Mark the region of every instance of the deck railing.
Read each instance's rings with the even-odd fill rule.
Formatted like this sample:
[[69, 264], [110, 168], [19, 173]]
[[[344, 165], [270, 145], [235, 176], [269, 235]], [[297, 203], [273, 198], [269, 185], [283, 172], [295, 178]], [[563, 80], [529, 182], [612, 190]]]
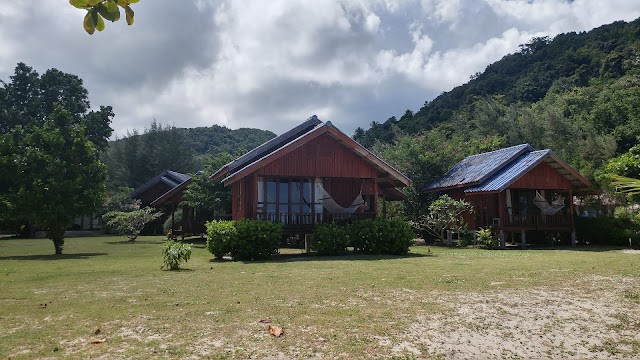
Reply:
[[346, 222], [354, 220], [368, 219], [376, 217], [374, 212], [362, 212], [364, 213], [348, 214], [339, 214], [321, 213], [311, 214], [307, 213], [303, 214], [297, 213], [257, 213], [257, 219], [270, 221], [287, 225], [314, 225], [317, 223]]
[[504, 226], [507, 227], [530, 226], [567, 226], [571, 225], [571, 219], [570, 215], [562, 214], [558, 214], [556, 215], [536, 215], [524, 216], [514, 215], [506, 218]]

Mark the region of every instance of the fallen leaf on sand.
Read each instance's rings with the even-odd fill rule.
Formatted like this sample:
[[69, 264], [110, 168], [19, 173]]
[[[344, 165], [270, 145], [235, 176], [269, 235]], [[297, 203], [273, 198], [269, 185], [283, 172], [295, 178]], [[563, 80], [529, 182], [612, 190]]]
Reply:
[[100, 327], [98, 327], [94, 330], [94, 334], [96, 335], [100, 334], [101, 330]]
[[106, 338], [102, 339], [95, 339], [91, 341], [91, 344], [101, 344], [105, 342], [106, 340]]
[[261, 323], [271, 323], [272, 321], [268, 319], [262, 319], [258, 321]]
[[275, 325], [269, 325], [268, 331], [270, 335], [272, 335], [276, 337], [280, 337], [284, 332], [284, 330], [282, 327]]

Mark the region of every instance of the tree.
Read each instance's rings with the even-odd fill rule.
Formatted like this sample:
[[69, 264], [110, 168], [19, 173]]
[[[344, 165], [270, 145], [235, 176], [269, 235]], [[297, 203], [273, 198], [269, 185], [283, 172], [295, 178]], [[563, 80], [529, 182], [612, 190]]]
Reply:
[[77, 8], [87, 10], [87, 13], [84, 18], [83, 25], [86, 32], [91, 35], [96, 31], [94, 30], [103, 31], [105, 27], [104, 19], [113, 22], [120, 20], [120, 9], [117, 7], [122, 7], [125, 11], [126, 21], [128, 25], [132, 25], [134, 21], [134, 12], [129, 5], [136, 3], [140, 0], [69, 0], [70, 4]]
[[211, 157], [207, 160], [203, 170], [192, 176], [192, 180], [183, 194], [184, 201], [181, 203], [198, 211], [212, 212], [223, 209], [230, 212], [231, 208], [231, 192], [229, 188], [224, 186], [221, 181], [211, 181], [210, 176], [217, 170], [226, 164], [234, 160], [233, 156], [227, 153], [222, 153], [215, 157]]
[[120, 234], [128, 237], [129, 241], [134, 242], [146, 224], [159, 218], [163, 213], [155, 211], [152, 208], [146, 207], [145, 208], [126, 212], [115, 211], [109, 212], [103, 215], [103, 219], [107, 225], [112, 227]]
[[57, 105], [42, 125], [18, 125], [6, 134], [0, 136], [0, 167], [4, 169], [1, 182], [7, 186], [5, 192], [0, 194], [0, 198], [10, 205], [15, 216], [28, 220], [43, 228], [54, 244], [56, 254], [62, 254], [64, 239], [64, 231], [72, 222], [74, 218], [90, 212], [102, 204], [105, 191], [106, 169], [104, 164], [99, 161], [97, 148], [85, 135], [85, 128], [80, 124], [74, 125], [73, 114]]
[[463, 213], [473, 213], [473, 205], [463, 200], [455, 200], [446, 195], [442, 196], [430, 204], [428, 214], [421, 216], [414, 226], [420, 230], [426, 230], [442, 241], [446, 241], [444, 235], [445, 230], [451, 230], [457, 233], [466, 226], [462, 218]]

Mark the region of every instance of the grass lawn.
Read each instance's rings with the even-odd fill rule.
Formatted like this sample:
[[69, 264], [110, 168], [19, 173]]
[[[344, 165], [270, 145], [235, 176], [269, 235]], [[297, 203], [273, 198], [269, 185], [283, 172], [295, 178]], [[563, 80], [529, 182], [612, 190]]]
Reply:
[[[51, 240], [0, 239], [0, 358], [271, 358], [563, 358], [640, 358], [640, 254], [609, 249], [498, 251], [413, 247], [408, 257], [360, 256], [325, 258], [289, 256], [266, 263], [214, 262], [202, 244], [195, 244], [192, 258], [179, 272], [161, 271], [161, 237], [141, 237], [133, 244], [120, 237], [66, 238], [64, 255], [55, 257]], [[284, 336], [276, 338], [267, 333], [268, 324], [259, 320], [268, 320], [285, 328]], [[96, 339], [106, 339], [102, 344], [91, 344]]]

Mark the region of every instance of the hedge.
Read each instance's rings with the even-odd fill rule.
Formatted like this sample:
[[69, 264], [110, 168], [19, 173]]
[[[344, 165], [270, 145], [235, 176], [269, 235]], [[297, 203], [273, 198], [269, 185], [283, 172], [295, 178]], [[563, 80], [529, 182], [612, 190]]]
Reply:
[[282, 237], [282, 225], [260, 220], [241, 220], [237, 221], [212, 221], [207, 223], [207, 249], [213, 254], [215, 258], [220, 259], [225, 255], [229, 254], [234, 260], [263, 260], [268, 258], [277, 253]]

